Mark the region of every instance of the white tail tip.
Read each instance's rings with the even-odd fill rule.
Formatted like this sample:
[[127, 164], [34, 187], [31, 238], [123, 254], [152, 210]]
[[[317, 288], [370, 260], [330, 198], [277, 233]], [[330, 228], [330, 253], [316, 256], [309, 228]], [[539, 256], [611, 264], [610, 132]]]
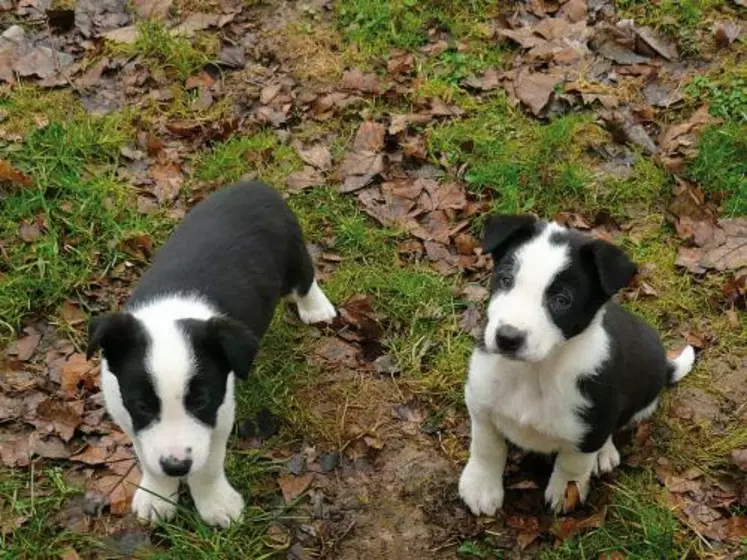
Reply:
[[670, 383], [673, 384], [678, 382], [682, 379], [692, 370], [695, 360], [695, 352], [692, 346], [688, 345], [680, 354], [678, 357], [670, 361], [673, 368], [670, 379]]

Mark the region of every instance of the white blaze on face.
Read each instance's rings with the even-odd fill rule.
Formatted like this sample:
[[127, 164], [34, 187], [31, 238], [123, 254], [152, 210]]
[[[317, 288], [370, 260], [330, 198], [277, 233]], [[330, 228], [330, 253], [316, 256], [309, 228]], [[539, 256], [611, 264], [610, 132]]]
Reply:
[[145, 362], [157, 395], [160, 400], [160, 411], [159, 420], [137, 434], [142, 459], [148, 468], [154, 472], [161, 472], [160, 459], [172, 458], [177, 461], [192, 459], [191, 473], [205, 466], [209, 453], [212, 430], [190, 415], [184, 407], [184, 400], [190, 378], [194, 373], [194, 362], [191, 346], [186, 337], [171, 317], [158, 319], [149, 313], [147, 317], [139, 315], [150, 338], [149, 350]]
[[552, 233], [563, 230], [554, 224], [549, 224], [538, 236], [530, 240], [514, 252], [514, 285], [508, 290], [497, 289], [491, 298], [488, 308], [488, 322], [485, 332], [485, 343], [488, 351], [497, 352], [496, 333], [499, 328], [505, 326], [512, 326], [526, 334], [526, 343], [516, 354], [517, 359], [535, 362], [543, 360], [553, 348], [565, 340], [562, 332], [555, 324], [546, 306], [545, 293], [558, 273], [569, 265], [568, 247], [563, 244], [554, 244], [549, 241]]

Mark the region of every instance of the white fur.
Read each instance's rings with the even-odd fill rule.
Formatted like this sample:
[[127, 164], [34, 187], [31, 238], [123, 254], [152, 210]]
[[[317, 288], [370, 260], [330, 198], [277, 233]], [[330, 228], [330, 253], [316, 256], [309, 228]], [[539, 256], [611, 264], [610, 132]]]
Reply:
[[496, 351], [496, 332], [501, 326], [509, 325], [527, 333], [526, 343], [521, 351], [517, 354], [517, 358], [532, 362], [543, 361], [554, 347], [564, 341], [563, 334], [553, 321], [545, 305], [545, 291], [557, 273], [569, 264], [568, 248], [564, 245], [550, 243], [549, 239], [552, 234], [563, 229], [554, 224], [549, 224], [540, 235], [520, 248], [515, 255], [518, 265], [513, 287], [507, 291], [498, 291], [492, 298], [488, 307], [488, 322], [485, 332], [485, 346], [492, 351]]
[[[493, 514], [501, 505], [503, 497], [502, 477], [505, 466], [505, 437], [527, 450], [545, 453], [558, 452], [559, 457], [547, 496], [549, 502], [557, 509], [564, 504], [558, 490], [563, 479], [579, 482], [582, 498], [588, 489], [588, 480], [593, 467], [596, 453], [586, 454], [574, 451], [587, 429], [575, 411], [589, 404], [578, 389], [578, 378], [591, 372], [608, 358], [609, 338], [602, 326], [603, 309], [583, 333], [552, 349], [543, 362], [521, 362], [477, 349], [472, 355], [465, 393], [472, 424], [472, 437], [470, 458], [460, 481], [460, 495], [475, 514]], [[579, 472], [579, 465], [588, 466], [588, 472]]]
[[330, 321], [334, 319], [337, 313], [333, 305], [319, 287], [316, 281], [313, 281], [312, 285], [305, 296], [301, 296], [294, 292], [291, 295], [291, 299], [296, 303], [300, 319], [306, 324], [310, 324]]
[[675, 370], [672, 376], [671, 383], [677, 383], [690, 373], [693, 367], [695, 360], [695, 354], [693, 346], [688, 345], [680, 354], [678, 357], [671, 361], [675, 368]]
[[243, 500], [227, 481], [224, 470], [225, 447], [234, 419], [235, 410], [234, 387], [234, 375], [229, 373], [224, 400], [218, 411], [216, 426], [212, 428], [206, 426], [186, 412], [183, 405], [184, 394], [194, 363], [191, 348], [183, 334], [177, 327], [176, 321], [188, 318], [206, 320], [217, 315], [216, 311], [197, 297], [176, 295], [154, 301], [132, 312], [148, 333], [151, 342], [145, 365], [150, 374], [161, 403], [160, 421], [135, 435], [129, 413], [122, 402], [117, 378], [109, 371], [106, 361], [102, 359], [102, 386], [108, 410], [114, 419], [133, 441], [143, 474], [140, 485], [133, 499], [133, 510], [141, 520], [152, 522], [159, 518], [168, 519], [174, 515], [179, 480], [164, 475], [159, 463], [161, 456], [192, 460], [192, 467], [187, 478], [196, 506], [204, 521], [210, 524], [225, 526], [239, 517], [243, 508]]

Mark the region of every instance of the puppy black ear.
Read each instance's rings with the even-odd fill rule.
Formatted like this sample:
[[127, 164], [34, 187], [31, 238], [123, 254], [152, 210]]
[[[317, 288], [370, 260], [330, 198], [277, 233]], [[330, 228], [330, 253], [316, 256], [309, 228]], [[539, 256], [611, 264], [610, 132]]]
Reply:
[[485, 224], [482, 248], [486, 252], [491, 253], [495, 259], [503, 253], [508, 243], [523, 234], [529, 234], [536, 224], [537, 220], [534, 216], [528, 215], [496, 215], [494, 216], [489, 216]]
[[254, 360], [259, 349], [259, 340], [248, 328], [238, 321], [225, 317], [214, 317], [207, 322], [207, 330], [212, 341], [217, 344], [223, 357], [231, 370], [239, 379], [246, 379], [250, 373]]
[[101, 347], [104, 352], [105, 357], [109, 360], [119, 352], [125, 351], [140, 334], [140, 327], [134, 316], [129, 313], [113, 313], [91, 319], [88, 329], [88, 342], [85, 356], [90, 360], [94, 353]]
[[638, 270], [637, 265], [629, 259], [622, 249], [611, 243], [601, 240], [594, 240], [587, 244], [582, 249], [595, 268], [603, 291], [608, 297], [612, 297], [615, 293], [629, 285]]

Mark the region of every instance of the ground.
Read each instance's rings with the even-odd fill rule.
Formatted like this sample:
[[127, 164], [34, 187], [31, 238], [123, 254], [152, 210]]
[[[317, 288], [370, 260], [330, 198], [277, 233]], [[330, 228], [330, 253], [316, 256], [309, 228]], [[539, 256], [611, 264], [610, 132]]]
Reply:
[[[154, 0], [0, 0], [0, 293], [0, 340], [3, 346], [0, 403], [0, 558], [192, 557], [197, 558], [736, 558], [747, 553], [747, 250], [747, 77], [744, 0], [550, 0], [449, 2], [438, 0]], [[138, 473], [129, 443], [104, 412], [96, 362], [84, 357], [87, 319], [122, 305], [137, 278], [176, 222], [205, 195], [235, 180], [253, 177], [265, 180], [283, 191], [303, 225], [324, 289], [342, 313], [331, 327], [303, 326], [290, 306], [279, 307], [252, 378], [239, 388], [239, 413], [228, 462], [228, 477], [248, 500], [242, 522], [224, 531], [205, 527], [185, 496], [177, 521], [152, 528], [139, 526], [128, 512]], [[467, 455], [469, 426], [462, 395], [469, 353], [479, 332], [490, 264], [479, 248], [481, 221], [488, 212], [533, 212], [623, 245], [642, 270], [620, 301], [656, 326], [673, 352], [690, 342], [699, 352], [694, 372], [666, 394], [654, 419], [619, 437], [624, 462], [616, 472], [595, 481], [589, 503], [556, 518], [540, 502], [550, 462], [512, 450], [504, 510], [495, 518], [474, 518], [461, 504], [455, 487]]]

